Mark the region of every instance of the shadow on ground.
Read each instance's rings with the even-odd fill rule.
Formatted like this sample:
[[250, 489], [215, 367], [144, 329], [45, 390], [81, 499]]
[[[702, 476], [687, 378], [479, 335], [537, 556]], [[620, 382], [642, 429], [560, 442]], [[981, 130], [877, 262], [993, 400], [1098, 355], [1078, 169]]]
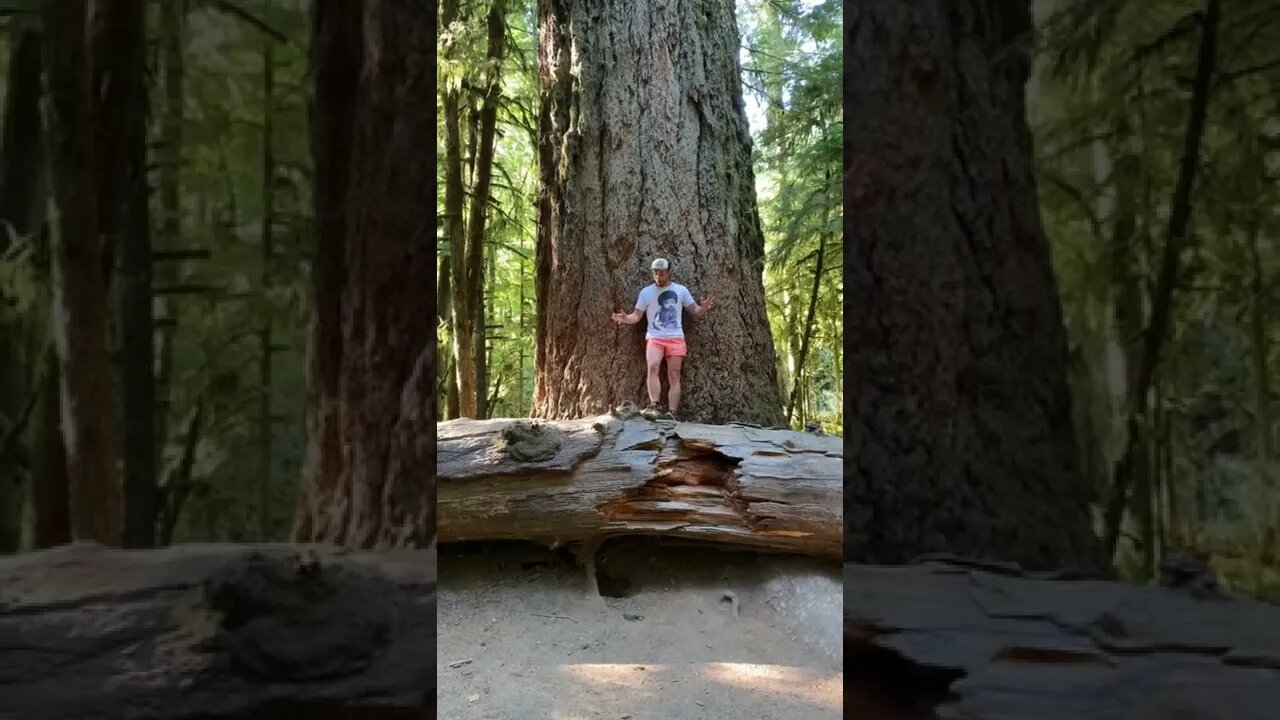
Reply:
[[699, 545], [625, 539], [607, 544], [598, 555], [596, 577], [603, 596], [589, 590], [588, 572], [568, 553], [558, 553], [520, 542], [446, 546], [439, 551], [438, 672], [438, 716], [467, 720], [542, 718], [549, 720], [630, 720], [748, 718], [791, 720], [823, 720], [842, 717], [842, 604], [840, 566], [806, 559], [717, 549]]

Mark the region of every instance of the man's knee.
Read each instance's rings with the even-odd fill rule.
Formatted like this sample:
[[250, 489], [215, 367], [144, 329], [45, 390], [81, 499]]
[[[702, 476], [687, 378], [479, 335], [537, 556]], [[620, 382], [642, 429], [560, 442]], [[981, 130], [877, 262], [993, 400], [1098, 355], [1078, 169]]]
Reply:
[[650, 375], [655, 375], [659, 374], [661, 365], [661, 359], [654, 361], [647, 361], [647, 370]]
[[669, 384], [673, 386], [679, 386], [681, 378], [681, 371], [677, 369], [668, 368], [667, 377]]

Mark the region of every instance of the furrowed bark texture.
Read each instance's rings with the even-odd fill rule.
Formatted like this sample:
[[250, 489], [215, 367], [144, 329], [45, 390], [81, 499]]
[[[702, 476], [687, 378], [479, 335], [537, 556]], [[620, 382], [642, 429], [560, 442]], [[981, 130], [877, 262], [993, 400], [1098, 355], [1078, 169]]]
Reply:
[[666, 535], [833, 558], [841, 555], [842, 440], [836, 437], [744, 427], [624, 420], [608, 415], [575, 421], [534, 423], [526, 420], [452, 421], [438, 424], [440, 542], [506, 539], [533, 540], [555, 546], [568, 542], [600, 540], [613, 535]]
[[100, 233], [95, 180], [94, 96], [92, 92], [92, 66], [86, 34], [86, 3], [82, 0], [45, 4], [46, 123], [52, 195], [56, 212], [51, 255], [53, 298], [51, 320], [61, 375], [61, 418], [67, 475], [70, 480], [74, 537], [115, 545], [122, 542], [123, 509], [113, 430], [117, 426], [111, 406], [111, 365], [107, 345], [108, 276], [105, 270], [110, 254]]
[[313, 46], [316, 80], [313, 118], [318, 245], [314, 271], [316, 308], [312, 332], [309, 402], [309, 445], [302, 500], [294, 537], [358, 547], [427, 546], [435, 527], [432, 512], [434, 455], [432, 449], [434, 353], [434, 309], [423, 306], [433, 280], [432, 217], [421, 209], [430, 195], [432, 171], [421, 155], [433, 140], [430, 54], [435, 38], [430, 16], [401, 3], [350, 3], [327, 0], [314, 6]]
[[639, 290], [652, 281], [648, 264], [657, 255], [673, 260], [673, 280], [686, 284], [697, 299], [713, 296], [720, 304], [710, 315], [684, 320], [690, 352], [684, 366], [681, 407], [711, 423], [741, 420], [770, 426], [780, 422], [782, 413], [762, 282], [763, 240], [755, 201], [750, 139], [741, 99], [737, 30], [731, 1], [715, 0], [694, 4], [680, 0], [650, 0], [602, 5], [581, 0], [539, 0], [541, 97], [538, 164], [544, 188], [539, 203], [537, 258], [537, 369], [533, 416], [565, 419], [598, 414], [624, 401], [646, 401], [643, 326], [614, 326], [609, 313], [632, 310]]
[[1039, 219], [1023, 93], [1028, 73], [1029, 4], [973, 0], [902, 3], [892, 0], [868, 0], [849, 6], [846, 26], [849, 69], [845, 76], [847, 197], [855, 207], [846, 217], [846, 263], [855, 287], [846, 311], [849, 444], [847, 558], [870, 562], [898, 562], [931, 550], [1019, 561], [1028, 567], [1098, 565], [1098, 545], [1090, 527], [1089, 491], [1078, 474], [1066, 375], [1065, 335], [1048, 249]]

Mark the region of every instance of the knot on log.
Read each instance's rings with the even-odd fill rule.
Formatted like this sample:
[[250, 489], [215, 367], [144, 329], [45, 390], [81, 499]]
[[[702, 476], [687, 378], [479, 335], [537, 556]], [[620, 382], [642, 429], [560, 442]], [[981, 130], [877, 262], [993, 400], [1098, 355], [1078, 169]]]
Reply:
[[494, 445], [496, 450], [519, 462], [535, 462], [553, 459], [559, 452], [562, 445], [562, 438], [555, 429], [536, 423], [518, 422], [502, 430], [499, 438]]
[[228, 651], [236, 671], [260, 681], [287, 681], [327, 679], [354, 675], [368, 668], [390, 644], [393, 610], [389, 605], [396, 589], [385, 579], [357, 574], [332, 565], [323, 569], [314, 555], [302, 561], [252, 555], [225, 568], [204, 584], [204, 603], [221, 616], [212, 645]]

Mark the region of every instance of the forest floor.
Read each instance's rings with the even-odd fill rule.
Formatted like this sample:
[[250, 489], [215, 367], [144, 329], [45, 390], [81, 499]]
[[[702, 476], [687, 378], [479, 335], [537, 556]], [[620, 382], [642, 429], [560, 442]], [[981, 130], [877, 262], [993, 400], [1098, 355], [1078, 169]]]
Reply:
[[709, 549], [632, 543], [605, 547], [597, 573], [603, 591], [625, 597], [605, 597], [588, 591], [587, 573], [546, 550], [523, 544], [444, 546], [439, 552], [438, 659], [438, 716], [455, 720], [728, 720], [825, 720], [842, 717], [841, 577], [838, 566], [805, 559]]

